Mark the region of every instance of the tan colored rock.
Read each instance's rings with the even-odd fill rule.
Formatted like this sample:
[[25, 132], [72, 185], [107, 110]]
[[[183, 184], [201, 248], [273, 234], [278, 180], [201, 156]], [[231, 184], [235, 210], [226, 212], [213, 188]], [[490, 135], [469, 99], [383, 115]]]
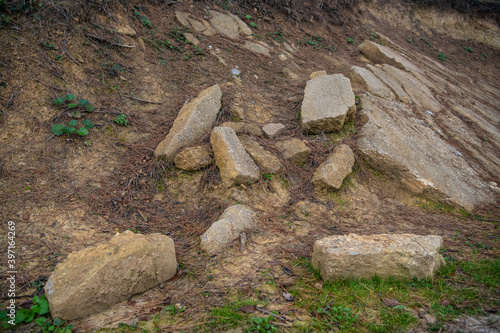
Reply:
[[423, 121], [414, 117], [412, 110], [405, 104], [378, 98], [374, 96], [361, 96], [363, 108], [362, 113], [369, 121], [361, 128], [357, 145], [359, 154], [370, 167], [383, 174], [402, 188], [414, 194], [426, 197], [432, 200], [465, 207], [470, 210], [477, 206], [495, 203], [495, 197], [490, 187], [471, 166], [461, 153], [432, 129]]
[[187, 14], [183, 12], [177, 11], [175, 14], [177, 20], [182, 27], [189, 27], [190, 25], [189, 18], [188, 14]]
[[217, 167], [219, 168], [223, 186], [230, 187], [241, 184], [246, 184], [258, 181], [260, 176], [260, 171], [246, 151], [233, 129], [228, 127], [215, 127], [212, 132], [211, 137], [211, 142]]
[[367, 69], [362, 67], [352, 66], [350, 70], [349, 77], [353, 86], [356, 86], [382, 98], [394, 99], [395, 96], [391, 89], [380, 80], [377, 76]]
[[247, 26], [248, 25], [237, 16], [231, 13], [228, 13], [229, 16], [238, 24], [239, 30], [239, 31], [248, 36], [252, 35], [252, 30]]
[[320, 70], [322, 71], [316, 71], [310, 74], [310, 78], [311, 80], [315, 78], [316, 77], [323, 75], [327, 75], [327, 72], [324, 70]]
[[262, 127], [262, 129], [263, 131], [268, 138], [273, 138], [278, 136], [286, 130], [286, 128], [283, 124], [279, 123], [269, 123]]
[[396, 67], [402, 70], [408, 70], [414, 66], [408, 65], [409, 61], [402, 57], [400, 53], [394, 51], [388, 47], [369, 41], [363, 41], [359, 46], [360, 51], [370, 60], [377, 64], [388, 64], [392, 66]]
[[267, 57], [271, 57], [270, 51], [269, 48], [264, 46], [259, 43], [257, 43], [249, 41], [245, 41], [244, 45], [242, 46], [246, 49], [255, 53], [261, 54], [267, 56]]
[[298, 139], [295, 138], [286, 140], [282, 141], [278, 141], [276, 144], [276, 147], [281, 150], [283, 157], [293, 164], [298, 166], [302, 166], [308, 161], [311, 151], [307, 145], [302, 141]]
[[176, 167], [182, 170], [189, 171], [197, 171], [202, 169], [212, 164], [213, 160], [205, 147], [197, 146], [199, 147], [191, 147], [183, 149], [175, 158], [174, 161]]
[[219, 252], [226, 248], [233, 242], [240, 238], [241, 233], [245, 231], [252, 230], [255, 226], [256, 213], [249, 207], [244, 205], [233, 205], [226, 209], [220, 217], [218, 221], [214, 222], [211, 226], [201, 237], [201, 247], [210, 254], [214, 254]]
[[211, 17], [209, 21], [216, 31], [232, 39], [239, 39], [239, 26], [237, 22], [230, 16], [213, 10], [209, 10]]
[[123, 301], [131, 296], [145, 291], [171, 278], [176, 274], [177, 266], [174, 243], [169, 237], [159, 234], [142, 235], [127, 231], [121, 234], [116, 234], [108, 243], [70, 254], [67, 259], [58, 265], [51, 275], [45, 287], [45, 292], [50, 305], [51, 314], [55, 317], [65, 320], [71, 320], [84, 317], [105, 310], [115, 304]]
[[136, 31], [128, 25], [124, 25], [126, 26], [122, 26], [118, 27], [116, 31], [121, 34], [129, 36], [134, 37], [137, 35]]
[[229, 127], [233, 129], [237, 134], [245, 134], [259, 137], [263, 135], [263, 133], [260, 127], [256, 123], [250, 122], [226, 122], [222, 124], [219, 126], [224, 127]]
[[312, 179], [312, 182], [315, 188], [319, 190], [328, 190], [330, 189], [339, 190], [345, 177], [351, 173], [355, 160], [354, 155], [350, 147], [346, 145], [340, 145], [335, 147], [332, 153], [328, 156], [327, 160], [320, 165], [315, 172]]
[[198, 46], [200, 43], [198, 39], [193, 35], [190, 33], [184, 33], [184, 37], [185, 36], [187, 41], [191, 42], [194, 46]]
[[155, 151], [155, 156], [158, 157], [164, 156], [167, 161], [172, 161], [178, 151], [182, 148], [194, 143], [203, 137], [206, 133], [210, 132], [214, 124], [221, 105], [222, 94], [219, 85], [215, 85], [200, 92], [198, 96], [182, 107], [169, 132], [165, 139], [158, 146]]
[[350, 80], [341, 74], [333, 75], [322, 75], [308, 81], [306, 85], [301, 111], [302, 129], [304, 133], [316, 134], [317, 133], [339, 131], [342, 127], [346, 119], [353, 116], [356, 108], [355, 103], [355, 97], [351, 87]]
[[247, 136], [241, 136], [240, 140], [248, 153], [260, 168], [263, 173], [270, 174], [276, 174], [282, 171], [283, 167], [279, 160], [275, 155], [268, 151], [263, 148], [258, 142], [251, 138]]
[[444, 263], [443, 257], [438, 253], [442, 243], [442, 238], [438, 236], [423, 236], [408, 234], [396, 234], [390, 235], [386, 234], [365, 236], [353, 234], [346, 235], [337, 235], [324, 238], [316, 241], [312, 258], [312, 264], [314, 268], [319, 270], [323, 280], [330, 281], [341, 279], [348, 279], [371, 278], [376, 275], [382, 278], [392, 278], [409, 280], [415, 277], [419, 279], [432, 277], [435, 273]]
[[366, 68], [371, 71], [374, 75], [389, 87], [393, 91], [396, 96], [398, 100], [404, 103], [411, 104], [413, 99], [409, 96], [399, 82], [392, 76], [388, 73], [382, 69], [382, 66], [377, 66], [366, 65]]

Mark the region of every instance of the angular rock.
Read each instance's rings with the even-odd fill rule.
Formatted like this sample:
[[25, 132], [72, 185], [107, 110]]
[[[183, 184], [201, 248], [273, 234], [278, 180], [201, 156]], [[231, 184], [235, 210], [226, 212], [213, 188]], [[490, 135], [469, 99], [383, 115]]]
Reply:
[[210, 132], [214, 124], [221, 105], [222, 92], [217, 84], [200, 92], [198, 96], [190, 102], [182, 107], [169, 132], [165, 139], [158, 146], [155, 151], [155, 157], [164, 156], [167, 161], [172, 161], [177, 152], [182, 148], [192, 144], [203, 137], [208, 132]]
[[176, 274], [177, 264], [175, 253], [174, 242], [167, 236], [160, 234], [141, 235], [127, 231], [121, 234], [116, 234], [108, 243], [70, 254], [67, 259], [58, 265], [51, 275], [45, 287], [45, 292], [50, 305], [51, 314], [55, 317], [65, 320], [71, 320], [84, 317], [105, 310], [115, 304], [125, 300], [131, 296], [145, 291], [171, 278]]
[[352, 84], [356, 85], [365, 90], [379, 97], [383, 98], [394, 99], [394, 94], [391, 89], [380, 80], [377, 76], [367, 69], [362, 67], [352, 66], [350, 70], [349, 78], [350, 78]]
[[252, 35], [252, 30], [247, 26], [248, 25], [237, 16], [231, 13], [228, 13], [229, 16], [238, 24], [239, 30], [239, 31], [248, 36]]
[[241, 184], [246, 184], [258, 181], [260, 176], [260, 171], [246, 151], [233, 129], [228, 127], [215, 127], [212, 132], [210, 141], [211, 142], [217, 167], [219, 168], [223, 186], [229, 187]]
[[184, 33], [184, 37], [185, 36], [187, 41], [191, 42], [194, 46], [198, 46], [200, 43], [199, 41], [193, 34], [189, 33]]
[[327, 75], [327, 72], [324, 70], [320, 70], [322, 71], [316, 71], [310, 74], [310, 78], [311, 80], [315, 78], [316, 77], [323, 75]]
[[279, 160], [275, 155], [268, 151], [263, 148], [258, 142], [251, 138], [247, 136], [241, 136], [240, 140], [248, 153], [260, 168], [263, 173], [270, 174], [276, 174], [282, 171], [283, 167]]
[[346, 119], [353, 116], [355, 111], [355, 97], [351, 87], [350, 80], [341, 74], [333, 75], [321, 75], [307, 82], [305, 90], [301, 113], [302, 125], [302, 129], [304, 133], [317, 134], [317, 133], [339, 131], [342, 127]]
[[[230, 16], [213, 10], [208, 10], [211, 16], [210, 21], [211, 25], [215, 28], [215, 30], [224, 35], [232, 39], [238, 39], [240, 31], [240, 24], [242, 23], [246, 26], [240, 19], [241, 22], [237, 22], [234, 18]], [[245, 28], [244, 30], [248, 32]]]
[[190, 25], [189, 21], [189, 17], [187, 13], [177, 11], [175, 14], [176, 16], [177, 21], [179, 22], [182, 27], [189, 27]]
[[174, 161], [176, 167], [182, 170], [189, 171], [197, 171], [202, 169], [212, 164], [213, 160], [205, 147], [197, 146], [199, 147], [191, 147], [183, 149], [175, 158]]
[[249, 41], [245, 41], [245, 43], [243, 46], [243, 47], [252, 52], [264, 55], [268, 57], [271, 57], [270, 51], [268, 47], [265, 47], [265, 46], [258, 43], [253, 42]]
[[201, 237], [201, 247], [210, 254], [214, 254], [222, 250], [239, 238], [242, 232], [253, 229], [255, 225], [256, 214], [251, 208], [245, 205], [233, 205], [226, 209], [220, 217], [218, 221], [214, 222], [211, 226]]
[[335, 147], [332, 153], [328, 156], [327, 160], [320, 165], [315, 172], [312, 179], [312, 182], [315, 188], [321, 190], [328, 190], [330, 189], [339, 190], [345, 177], [351, 173], [355, 160], [354, 155], [350, 147], [346, 145], [340, 145]]
[[282, 133], [286, 130], [286, 128], [283, 124], [279, 123], [269, 123], [262, 127], [262, 129], [263, 131], [268, 138], [273, 138], [280, 135]]
[[365, 236], [353, 234], [346, 235], [337, 235], [324, 238], [315, 242], [312, 258], [312, 266], [319, 271], [323, 280], [330, 281], [341, 279], [348, 279], [371, 278], [376, 275], [382, 278], [392, 278], [409, 280], [415, 277], [419, 279], [430, 277], [444, 264], [444, 258], [438, 253], [443, 241], [440, 236], [424, 236], [409, 234], [386, 234]]
[[308, 161], [311, 151], [307, 145], [302, 141], [298, 139], [295, 138], [287, 140], [276, 142], [276, 147], [281, 150], [283, 157], [293, 164], [298, 166], [302, 166]]
[[177, 21], [179, 22], [182, 27], [189, 27], [191, 26], [196, 32], [201, 33], [202, 33], [207, 36], [212, 36], [215, 32], [214, 30], [207, 21], [203, 20], [199, 21], [190, 17], [187, 13], [177, 11], [175, 14], [176, 16]]
[[128, 25], [126, 25], [124, 26], [118, 27], [116, 31], [121, 34], [129, 36], [134, 37], [137, 35], [136, 31]]
[[398, 100], [404, 103], [411, 104], [412, 102], [411, 97], [407, 94], [405, 90], [397, 80], [382, 69], [382, 66], [378, 65], [376, 66], [366, 65], [366, 68], [371, 71], [374, 75], [389, 87], [393, 91], [396, 96]]
[[229, 127], [233, 129], [237, 134], [244, 134], [256, 136], [260, 136], [264, 135], [260, 127], [256, 123], [248, 122], [226, 122], [222, 124], [219, 126], [224, 127]]
[[360, 51], [370, 60], [377, 64], [388, 64], [392, 66], [396, 67], [402, 70], [407, 70], [412, 66], [408, 66], [408, 60], [404, 59], [400, 54], [394, 51], [388, 47], [369, 41], [363, 41], [359, 46]]
[[404, 104], [378, 98], [374, 96], [361, 96], [363, 108], [362, 115], [368, 118], [368, 122], [362, 127], [357, 145], [359, 154], [372, 168], [385, 175], [403, 188], [415, 194], [425, 196], [432, 200], [439, 201], [454, 205], [462, 206], [470, 210], [475, 206], [494, 203], [496, 199], [489, 186], [469, 164], [466, 159], [437, 133], [420, 120], [414, 117], [411, 109]]

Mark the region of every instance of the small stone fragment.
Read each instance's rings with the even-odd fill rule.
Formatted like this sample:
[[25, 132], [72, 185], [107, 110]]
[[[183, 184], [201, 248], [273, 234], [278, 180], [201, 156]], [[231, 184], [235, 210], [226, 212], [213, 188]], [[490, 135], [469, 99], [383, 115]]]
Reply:
[[197, 171], [202, 169], [212, 164], [214, 160], [210, 157], [209, 153], [205, 147], [197, 146], [199, 147], [191, 147], [183, 149], [176, 157], [174, 161], [176, 167], [182, 170], [189, 171]]
[[339, 190], [345, 177], [351, 173], [355, 160], [354, 155], [350, 147], [346, 145], [338, 145], [329, 156], [326, 161], [319, 166], [313, 175], [312, 182], [315, 188], [321, 190], [327, 190], [332, 189]]
[[265, 135], [270, 138], [274, 138], [274, 137], [278, 136], [286, 130], [286, 128], [283, 124], [279, 123], [270, 123], [268, 124], [264, 125], [262, 129]]
[[276, 147], [281, 150], [283, 157], [293, 164], [299, 166], [303, 166], [308, 161], [311, 151], [304, 142], [296, 138], [288, 139], [289, 140], [280, 141], [276, 143]]
[[128, 25], [126, 25], [124, 26], [118, 27], [116, 31], [121, 34], [129, 36], [134, 37], [137, 35], [136, 31]]
[[247, 152], [261, 169], [263, 173], [270, 174], [276, 174], [281, 172], [283, 166], [275, 155], [268, 151], [263, 148], [258, 142], [251, 138], [247, 136], [241, 136], [240, 139]]

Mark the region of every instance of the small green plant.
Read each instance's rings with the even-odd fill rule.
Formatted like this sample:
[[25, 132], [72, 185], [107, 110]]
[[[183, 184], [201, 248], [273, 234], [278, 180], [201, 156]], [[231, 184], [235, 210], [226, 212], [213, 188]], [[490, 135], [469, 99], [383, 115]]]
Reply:
[[9, 16], [2, 14], [0, 14], [0, 28], [5, 28], [3, 27], [7, 26], [10, 21], [11, 18]]
[[271, 316], [267, 317], [263, 317], [265, 318], [257, 317], [252, 317], [251, 320], [251, 325], [248, 329], [248, 332], [256, 332], [260, 333], [273, 332], [277, 332], [277, 328], [275, 327], [271, 324], [274, 318], [274, 316]]
[[483, 53], [482, 56], [486, 59], [487, 58], [487, 54], [485, 53]]
[[62, 61], [64, 57], [62, 56], [64, 55], [56, 55], [55, 58], [55, 60], [60, 61]]
[[350, 37], [348, 38], [347, 39], [347, 43], [351, 43], [354, 44], [354, 39]]
[[329, 321], [340, 328], [342, 330], [347, 328], [351, 328], [353, 325], [359, 321], [358, 315], [355, 313], [348, 307], [339, 306], [333, 307], [326, 306], [326, 307], [317, 309], [317, 313], [322, 315]]
[[44, 49], [49, 50], [54, 50], [58, 49], [54, 46], [54, 44], [46, 42], [42, 40], [40, 40], [40, 42], [44, 48]]
[[252, 16], [250, 15], [245, 15], [245, 18], [248, 19], [252, 19]]
[[79, 99], [76, 104], [75, 102], [76, 96], [72, 94], [66, 94], [68, 95], [64, 96], [57, 97], [52, 100], [53, 104], [57, 105], [58, 106], [62, 106], [67, 105], [65, 106], [69, 109], [82, 109], [88, 112], [93, 112], [95, 109], [95, 107], [91, 105], [89, 101], [85, 99]]
[[444, 53], [440, 52], [439, 52], [437, 56], [437, 57], [440, 61], [447, 62], [447, 57]]
[[148, 17], [144, 16], [140, 19], [140, 20], [143, 25], [149, 28], [153, 27], [152, 26], [152, 24]]
[[121, 126], [128, 126], [129, 122], [127, 116], [125, 114], [121, 114], [119, 115], [113, 119], [115, 123]]
[[470, 47], [464, 47], [464, 50], [468, 53], [473, 53], [473, 49]]
[[85, 136], [89, 134], [88, 129], [92, 129], [95, 125], [89, 119], [85, 119], [82, 121], [83, 125], [80, 129], [76, 129], [78, 121], [74, 119], [67, 124], [68, 125], [62, 124], [56, 124], [51, 127], [52, 132], [57, 136], [60, 136], [64, 134], [75, 134], [75, 133], [81, 136]]
[[268, 180], [272, 180], [274, 176], [274, 174], [270, 173], [269, 174], [263, 173], [263, 177]]
[[172, 315], [176, 315], [178, 313], [184, 312], [185, 310], [185, 308], [183, 307], [178, 307], [174, 304], [168, 306], [164, 309]]
[[[60, 106], [65, 106], [67, 111], [71, 110], [71, 116], [78, 119], [81, 118], [81, 111], [93, 112], [95, 109], [95, 107], [91, 105], [89, 101], [85, 99], [80, 99], [76, 101], [76, 96], [73, 94], [68, 94], [64, 96], [57, 97], [52, 100], [53, 104]], [[54, 124], [51, 128], [52, 133], [57, 136], [60, 136], [64, 134], [77, 134], [81, 136], [85, 136], [88, 135], [88, 130], [95, 127], [91, 120], [87, 119], [82, 120], [83, 127], [81, 127], [77, 130], [78, 121], [74, 119], [67, 124]]]

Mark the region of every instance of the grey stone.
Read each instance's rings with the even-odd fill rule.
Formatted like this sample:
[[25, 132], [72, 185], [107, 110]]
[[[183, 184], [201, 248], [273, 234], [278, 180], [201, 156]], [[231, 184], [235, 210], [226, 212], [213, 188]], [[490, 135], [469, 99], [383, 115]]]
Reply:
[[229, 187], [241, 184], [246, 184], [258, 181], [260, 176], [260, 171], [246, 151], [233, 129], [228, 127], [215, 127], [212, 132], [211, 137], [211, 142], [217, 167], [219, 168], [223, 186]]
[[323, 280], [330, 281], [341, 279], [348, 279], [371, 278], [376, 275], [383, 278], [391, 277], [409, 280], [415, 277], [419, 279], [431, 277], [445, 263], [439, 252], [442, 242], [442, 238], [438, 236], [423, 236], [408, 234], [388, 234], [364, 236], [353, 234], [348, 235], [337, 235], [324, 238], [315, 242], [312, 258], [312, 264], [314, 268], [319, 270]]
[[71, 320], [85, 317], [91, 314], [105, 310], [115, 304], [125, 300], [131, 296], [145, 291], [171, 278], [176, 274], [177, 266], [174, 243], [169, 237], [161, 234], [142, 235], [127, 231], [121, 234], [116, 234], [108, 243], [70, 254], [63, 262], [57, 265], [45, 286], [45, 291], [52, 316], [65, 320]]
[[249, 207], [244, 205], [233, 205], [226, 209], [220, 217], [218, 221], [214, 222], [211, 226], [201, 237], [201, 247], [210, 254], [214, 254], [219, 252], [226, 248], [233, 242], [239, 238], [242, 232], [252, 230], [255, 226], [256, 213]]
[[217, 84], [204, 90], [195, 98], [190, 102], [182, 107], [177, 116], [165, 140], [161, 141], [155, 151], [155, 157], [164, 156], [167, 161], [172, 161], [178, 151], [182, 148], [194, 143], [203, 137], [206, 133], [210, 132], [214, 124], [221, 105], [222, 92]]
[[260, 168], [263, 173], [270, 174], [276, 174], [282, 171], [283, 167], [279, 160], [275, 155], [268, 151], [263, 148], [258, 142], [247, 136], [241, 136], [240, 140], [248, 153]]
[[318, 167], [313, 175], [312, 182], [315, 188], [321, 190], [327, 190], [332, 189], [339, 190], [345, 177], [351, 173], [355, 160], [354, 155], [350, 147], [346, 145], [340, 145], [335, 147], [332, 153], [328, 156], [327, 160]]
[[269, 123], [262, 127], [262, 129], [263, 131], [267, 137], [272, 138], [279, 136], [282, 133], [286, 130], [286, 128], [283, 124], [279, 123]]
[[371, 96], [361, 96], [363, 110], [361, 114], [367, 118], [368, 122], [361, 128], [360, 135], [357, 145], [360, 156], [374, 169], [383, 174], [400, 186], [399, 187], [417, 195], [422, 195], [430, 199], [464, 207], [470, 210], [475, 206], [495, 203], [495, 198], [490, 187], [468, 163], [464, 157], [456, 154], [449, 148], [450, 144], [443, 140], [439, 135], [420, 120], [414, 117], [411, 109], [404, 104]]
[[174, 162], [176, 167], [182, 170], [189, 171], [195, 171], [200, 170], [212, 164], [213, 160], [210, 156], [208, 150], [204, 147], [199, 146], [197, 147], [189, 147], [184, 149], [175, 157]]
[[281, 150], [283, 157], [293, 164], [298, 166], [302, 166], [308, 161], [311, 151], [307, 145], [302, 141], [295, 138], [286, 140], [280, 141], [276, 143], [276, 147]]
[[395, 96], [391, 89], [378, 78], [377, 76], [367, 69], [360, 67], [354, 66], [351, 67], [349, 77], [353, 86], [356, 86], [382, 98], [390, 98], [394, 100]]
[[339, 131], [342, 127], [346, 119], [353, 116], [355, 111], [355, 97], [352, 91], [350, 80], [341, 74], [333, 75], [322, 75], [308, 81], [306, 85], [302, 107], [301, 115], [303, 132], [313, 134], [317, 133]]
[[232, 39], [238, 39], [240, 30], [238, 22], [234, 20], [231, 16], [213, 10], [209, 10], [211, 17], [209, 21], [216, 31]]

